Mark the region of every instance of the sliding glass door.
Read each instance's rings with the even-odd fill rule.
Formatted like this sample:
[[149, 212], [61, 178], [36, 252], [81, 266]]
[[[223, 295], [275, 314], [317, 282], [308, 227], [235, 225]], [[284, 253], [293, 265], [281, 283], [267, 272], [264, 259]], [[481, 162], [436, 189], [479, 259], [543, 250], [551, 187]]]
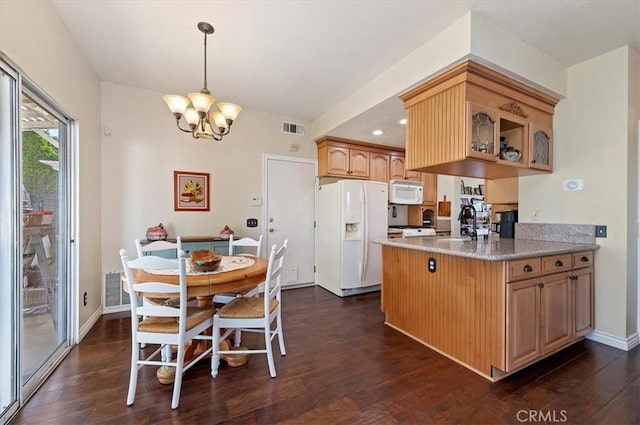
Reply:
[[14, 230], [19, 228], [19, 215], [14, 202], [19, 198], [18, 179], [18, 146], [15, 142], [19, 137], [18, 111], [13, 105], [18, 105], [19, 93], [18, 73], [0, 60], [0, 191], [2, 198], [0, 205], [0, 363], [0, 423], [5, 423], [4, 419], [9, 417], [17, 409], [19, 393], [18, 338], [17, 326], [19, 322], [18, 307], [19, 292], [17, 283], [20, 275], [18, 242], [19, 234]]
[[71, 137], [72, 121], [55, 102], [7, 61], [0, 58], [0, 191], [2, 198], [0, 205], [0, 365], [0, 423], [4, 422], [39, 386], [70, 348], [70, 308], [69, 296], [71, 292], [70, 255], [71, 203], [71, 178], [72, 172]]

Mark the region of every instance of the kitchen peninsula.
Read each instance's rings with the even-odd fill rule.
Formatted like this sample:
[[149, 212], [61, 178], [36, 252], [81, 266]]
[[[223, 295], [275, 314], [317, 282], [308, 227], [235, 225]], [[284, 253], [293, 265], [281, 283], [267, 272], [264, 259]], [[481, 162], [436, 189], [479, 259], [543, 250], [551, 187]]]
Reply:
[[581, 339], [593, 329], [593, 255], [598, 245], [586, 243], [573, 243], [518, 239], [479, 239], [442, 237], [438, 238], [396, 238], [381, 241], [383, 261], [382, 310], [385, 314], [385, 323], [492, 381], [496, 381]]

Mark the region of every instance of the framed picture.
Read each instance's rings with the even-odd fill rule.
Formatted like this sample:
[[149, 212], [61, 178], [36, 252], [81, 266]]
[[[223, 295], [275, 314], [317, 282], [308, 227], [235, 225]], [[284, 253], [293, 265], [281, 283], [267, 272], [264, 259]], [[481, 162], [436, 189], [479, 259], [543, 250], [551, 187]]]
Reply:
[[203, 173], [183, 171], [174, 171], [174, 211], [210, 211], [209, 196], [209, 173]]

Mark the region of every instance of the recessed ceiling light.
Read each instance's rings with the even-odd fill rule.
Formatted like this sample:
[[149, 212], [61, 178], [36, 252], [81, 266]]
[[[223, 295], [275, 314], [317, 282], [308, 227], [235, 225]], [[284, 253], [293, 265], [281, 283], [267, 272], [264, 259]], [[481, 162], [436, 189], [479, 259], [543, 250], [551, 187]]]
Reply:
[[405, 118], [401, 119], [397, 122], [402, 125], [406, 125], [407, 123], [407, 119]]
[[378, 136], [383, 134], [383, 131], [378, 129], [377, 129], [372, 132], [372, 133], [374, 136]]

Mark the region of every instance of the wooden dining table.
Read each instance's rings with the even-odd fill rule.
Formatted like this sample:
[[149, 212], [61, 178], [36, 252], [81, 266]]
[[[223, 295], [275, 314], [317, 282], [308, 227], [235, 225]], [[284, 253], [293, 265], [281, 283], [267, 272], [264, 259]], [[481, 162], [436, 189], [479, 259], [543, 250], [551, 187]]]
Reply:
[[[252, 256], [254, 264], [245, 268], [214, 273], [187, 273], [187, 296], [196, 297], [199, 307], [211, 307], [213, 295], [224, 293], [241, 293], [254, 288], [259, 284], [265, 281], [268, 265], [268, 259]], [[149, 273], [141, 269], [133, 269], [132, 273], [137, 283], [152, 282], [161, 282], [179, 285], [179, 274], [167, 274]], [[161, 382], [166, 384], [172, 381], [173, 368], [160, 367], [158, 374], [158, 378]], [[198, 342], [203, 340], [194, 340], [185, 353], [185, 362], [194, 357], [194, 353], [198, 350]], [[128, 292], [128, 286], [126, 278], [123, 272], [122, 277], [123, 288]], [[150, 294], [152, 298], [157, 298], [157, 294]], [[144, 297], [144, 293], [139, 294]]]
[[[266, 279], [266, 274], [268, 266], [268, 260], [263, 258], [250, 256], [250, 258], [254, 260], [254, 264], [246, 268], [239, 269], [215, 273], [188, 273], [186, 277], [187, 279], [187, 295], [190, 297], [197, 297], [199, 306], [211, 306], [213, 295], [224, 293], [240, 293], [253, 288]], [[141, 269], [132, 269], [133, 275], [137, 283], [150, 282], [162, 282], [179, 285], [179, 275], [175, 274], [167, 274], [149, 273]], [[123, 273], [123, 284], [125, 291], [128, 291], [126, 279]], [[142, 292], [140, 296], [146, 296]], [[158, 297], [155, 293], [152, 297]]]

